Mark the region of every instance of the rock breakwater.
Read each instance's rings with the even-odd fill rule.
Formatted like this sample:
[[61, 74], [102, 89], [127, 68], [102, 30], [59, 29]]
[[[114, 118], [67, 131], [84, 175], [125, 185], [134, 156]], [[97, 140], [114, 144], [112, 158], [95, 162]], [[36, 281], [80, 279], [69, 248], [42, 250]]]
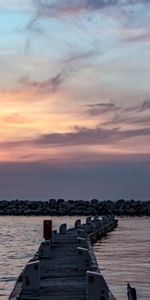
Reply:
[[113, 214], [119, 216], [144, 216], [142, 215], [150, 216], [150, 201], [144, 201], [126, 200], [122, 199], [115, 201], [108, 200], [104, 201], [101, 201], [97, 199], [92, 199], [91, 201], [79, 200], [70, 200], [66, 201], [63, 199], [51, 199], [47, 201], [38, 201], [20, 200], [12, 200], [11, 201], [5, 200], [0, 200], [0, 215], [46, 215], [55, 216], [73, 215], [71, 216], [80, 215], [104, 215]]

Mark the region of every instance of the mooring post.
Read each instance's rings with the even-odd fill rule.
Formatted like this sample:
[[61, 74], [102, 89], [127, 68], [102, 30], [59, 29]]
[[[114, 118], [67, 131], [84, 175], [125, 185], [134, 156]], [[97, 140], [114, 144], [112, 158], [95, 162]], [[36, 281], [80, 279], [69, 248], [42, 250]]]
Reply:
[[86, 219], [86, 224], [89, 224], [91, 221], [91, 217], [89, 215]]
[[28, 262], [23, 273], [22, 278], [23, 289], [26, 290], [38, 290], [40, 287], [40, 265], [39, 261]]
[[97, 229], [101, 228], [101, 220], [100, 220], [97, 218], [93, 220], [93, 224], [95, 229]]
[[108, 220], [106, 216], [105, 215], [102, 219], [102, 222], [105, 227], [108, 223]]
[[77, 264], [78, 262], [78, 269], [80, 270], [84, 270], [84, 271], [89, 269], [90, 270], [92, 266], [92, 260], [90, 255], [88, 249], [82, 248], [83, 247], [79, 247], [77, 248], [78, 254], [78, 259]]
[[50, 240], [52, 236], [52, 220], [44, 220], [43, 223], [43, 238], [46, 240]]
[[47, 241], [42, 242], [39, 248], [39, 257], [42, 258], [50, 258], [51, 256], [51, 244], [50, 240], [45, 240]]
[[92, 221], [87, 222], [89, 223], [84, 224], [83, 229], [84, 227], [85, 232], [88, 234], [94, 231], [94, 225]]
[[65, 234], [67, 230], [67, 226], [65, 222], [64, 224], [61, 224], [59, 228], [59, 233], [61, 234]]
[[109, 290], [105, 280], [104, 281], [104, 277], [101, 274], [97, 272], [87, 271], [87, 300], [109, 300]]
[[77, 219], [75, 222], [75, 228], [77, 229], [81, 228], [81, 219]]
[[137, 300], [136, 289], [131, 287], [129, 283], [127, 285], [127, 292], [128, 300]]

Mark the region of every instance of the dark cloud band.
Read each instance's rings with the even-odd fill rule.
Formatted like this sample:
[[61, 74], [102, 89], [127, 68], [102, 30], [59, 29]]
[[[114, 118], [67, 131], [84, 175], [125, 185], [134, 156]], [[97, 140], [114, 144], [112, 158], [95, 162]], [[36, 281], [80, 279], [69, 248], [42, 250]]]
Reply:
[[92, 128], [80, 127], [76, 126], [74, 131], [63, 133], [53, 133], [45, 134], [41, 135], [35, 139], [23, 141], [15, 142], [12, 141], [5, 143], [0, 144], [1, 149], [2, 148], [9, 147], [19, 147], [27, 145], [27, 146], [30, 145], [35, 146], [39, 148], [60, 147], [77, 146], [90, 145], [111, 145], [124, 140], [131, 138], [137, 137], [150, 136], [150, 127], [137, 129], [127, 130], [121, 130], [118, 128], [109, 129], [99, 128]]

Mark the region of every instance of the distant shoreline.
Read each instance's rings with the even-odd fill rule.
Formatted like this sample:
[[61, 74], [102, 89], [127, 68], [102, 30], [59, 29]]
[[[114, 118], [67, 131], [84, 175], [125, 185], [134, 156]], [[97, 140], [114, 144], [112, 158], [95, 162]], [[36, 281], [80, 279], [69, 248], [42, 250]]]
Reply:
[[85, 216], [90, 215], [102, 215], [113, 214], [117, 216], [150, 216], [150, 200], [146, 201], [137, 200], [139, 201], [131, 200], [126, 200], [122, 199], [115, 201], [108, 200], [102, 201], [95, 199], [90, 200], [92, 201], [80, 200], [70, 200], [66, 201], [63, 199], [51, 199], [47, 201], [38, 201], [20, 200], [0, 200], [0, 216], [6, 215], [23, 216], [40, 216], [44, 215], [57, 216], [68, 216], [68, 215], [72, 216], [81, 215]]

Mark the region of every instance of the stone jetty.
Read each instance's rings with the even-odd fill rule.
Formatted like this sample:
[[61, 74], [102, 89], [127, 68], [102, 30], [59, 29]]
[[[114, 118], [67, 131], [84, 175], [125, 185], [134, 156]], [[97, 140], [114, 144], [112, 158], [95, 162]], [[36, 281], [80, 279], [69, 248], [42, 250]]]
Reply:
[[115, 201], [108, 200], [104, 201], [101, 201], [97, 199], [92, 199], [91, 201], [81, 200], [70, 200], [66, 201], [63, 199], [51, 199], [48, 201], [36, 201], [20, 200], [12, 200], [11, 201], [5, 200], [0, 201], [0, 215], [46, 215], [55, 216], [75, 215], [73, 216], [82, 215], [106, 215], [113, 214], [119, 216], [124, 216], [122, 215], [131, 216], [150, 216], [150, 201], [142, 201], [126, 200], [122, 199]]
[[34, 257], [29, 261], [20, 275], [12, 292], [9, 298], [9, 300], [60, 300], [116, 300], [112, 294], [105, 280], [100, 271], [94, 254], [92, 245], [99, 239], [117, 227], [118, 222], [113, 215], [109, 215], [100, 219], [96, 216], [92, 218], [88, 216], [85, 224], [81, 224], [81, 219], [76, 220], [73, 228], [68, 229], [66, 224], [61, 225], [58, 232], [56, 230], [52, 231], [52, 224], [50, 220], [45, 220], [43, 234], [44, 239]]

